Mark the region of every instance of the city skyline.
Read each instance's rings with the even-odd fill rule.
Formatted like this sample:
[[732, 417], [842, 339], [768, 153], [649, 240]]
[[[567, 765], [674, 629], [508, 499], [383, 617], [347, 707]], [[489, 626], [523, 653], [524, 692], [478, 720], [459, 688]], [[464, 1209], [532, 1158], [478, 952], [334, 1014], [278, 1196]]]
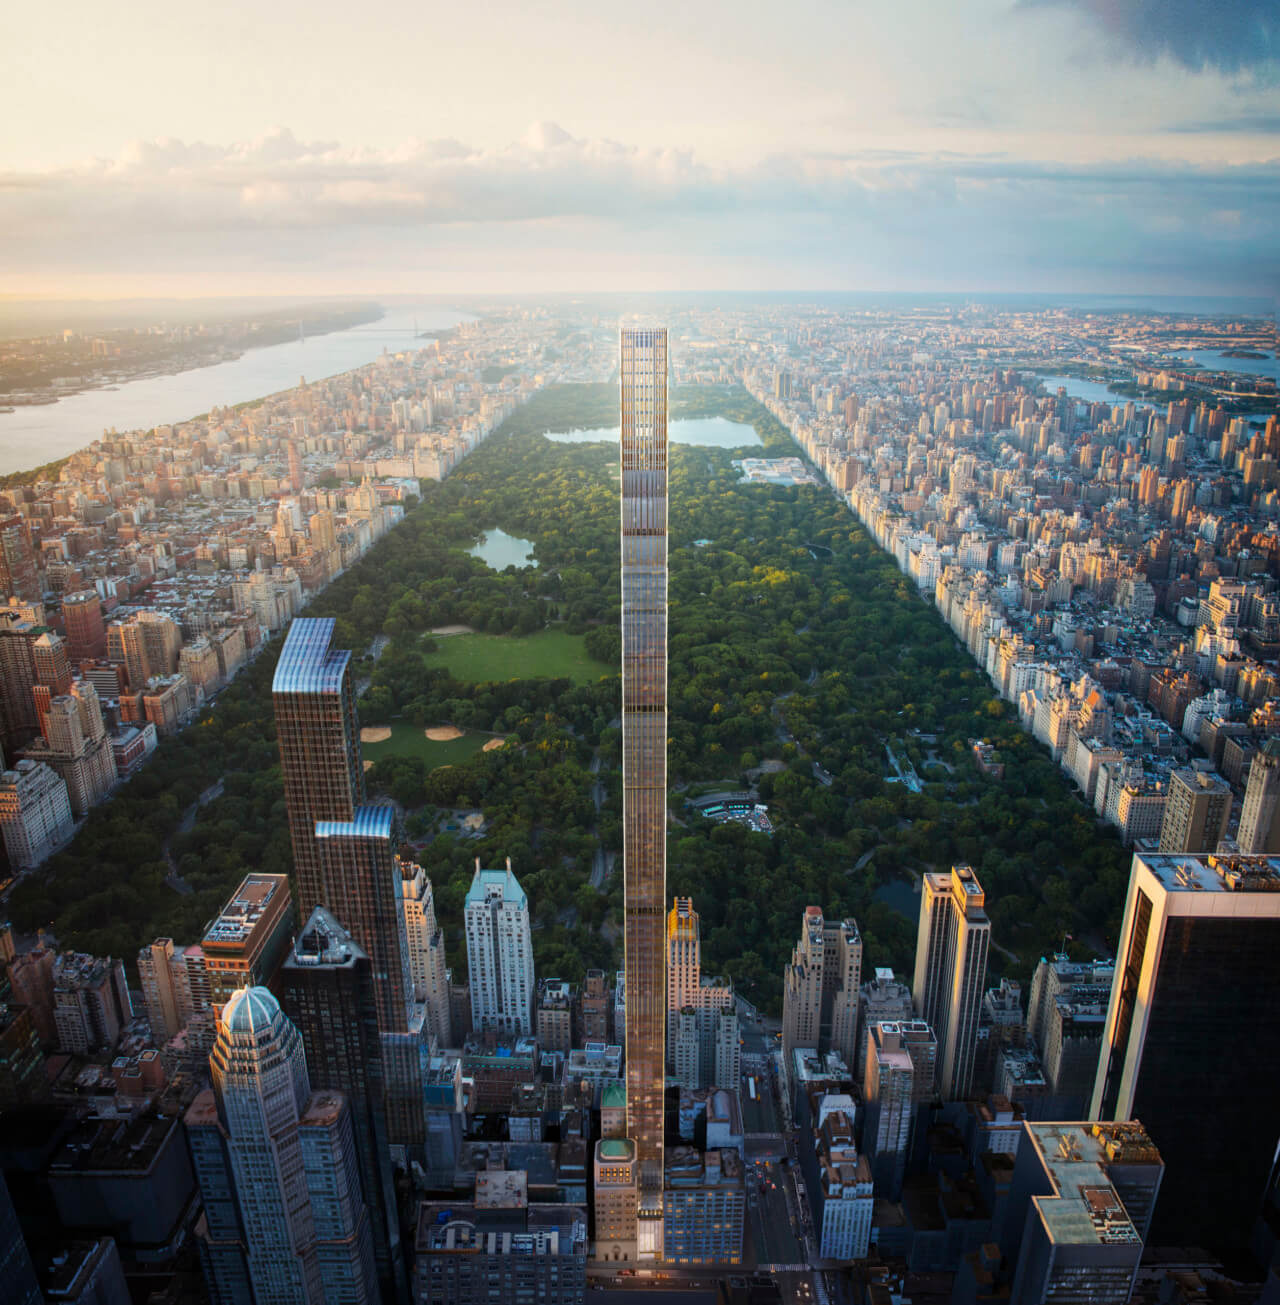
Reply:
[[[425, 15], [402, 5], [355, 23], [329, 0], [300, 12], [231, 6], [226, 24], [157, 21], [146, 4], [109, 17], [82, 3], [54, 17], [32, 8], [14, 17], [14, 44], [32, 53], [0, 92], [0, 113], [25, 124], [0, 159], [0, 272], [9, 293], [114, 296], [226, 293], [528, 292], [684, 288], [775, 290], [801, 288], [1275, 293], [1280, 189], [1280, 54], [1265, 0], [1223, 0], [1205, 24], [1190, 1], [990, 0], [896, 8], [806, 0], [781, 19], [762, 3], [665, 11], [655, 23], [581, 4]], [[58, 49], [57, 74], [40, 51]]]
[[[1277, 1274], [1273, 1009], [1280, 858], [1240, 855], [1277, 838], [1272, 774], [1280, 729], [1280, 436], [1271, 343], [1256, 320], [965, 306], [691, 303], [649, 328], [568, 301], [501, 306], [363, 366], [170, 427], [115, 433], [3, 490], [10, 585], [0, 695], [12, 733], [0, 820], [10, 854], [46, 830], [45, 790], [84, 794], [75, 724], [95, 702], [114, 776], [82, 828], [56, 821], [10, 890], [0, 938], [0, 1050], [1, 1176], [14, 1190], [17, 1223], [0, 1212], [0, 1262], [33, 1261], [42, 1285], [97, 1271], [194, 1301], [196, 1251], [211, 1303], [294, 1298], [472, 1302], [518, 1291], [583, 1305], [646, 1258], [701, 1305], [716, 1273], [772, 1276], [783, 1305], [900, 1290], [925, 1265], [941, 1299], [1047, 1301], [1082, 1284], [1113, 1305], [1150, 1305], [1190, 1274]], [[29, 343], [56, 393], [62, 335]], [[70, 335], [90, 358], [110, 355], [112, 339]]]

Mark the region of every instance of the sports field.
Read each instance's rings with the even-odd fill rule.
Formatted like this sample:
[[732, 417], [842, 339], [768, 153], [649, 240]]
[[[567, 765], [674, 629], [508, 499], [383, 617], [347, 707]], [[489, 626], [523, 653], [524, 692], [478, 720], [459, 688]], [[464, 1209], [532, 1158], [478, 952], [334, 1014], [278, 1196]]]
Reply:
[[456, 679], [479, 682], [541, 677], [568, 677], [576, 683], [591, 683], [615, 669], [594, 660], [586, 652], [583, 636], [552, 628], [526, 636], [475, 633], [436, 637], [437, 651], [428, 657], [432, 663], [445, 666]]
[[366, 742], [361, 745], [364, 761], [375, 762], [390, 755], [421, 756], [429, 768], [462, 762], [479, 751], [494, 735], [470, 731], [453, 740], [443, 741], [428, 739], [423, 729], [405, 721], [396, 721], [391, 724], [389, 738], [374, 743]]

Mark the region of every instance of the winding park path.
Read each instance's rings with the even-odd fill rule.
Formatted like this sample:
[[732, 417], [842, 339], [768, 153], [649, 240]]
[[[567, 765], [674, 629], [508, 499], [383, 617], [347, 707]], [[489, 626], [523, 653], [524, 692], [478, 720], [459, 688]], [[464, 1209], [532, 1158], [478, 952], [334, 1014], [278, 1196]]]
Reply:
[[199, 810], [221, 796], [224, 790], [224, 781], [220, 780], [202, 792], [196, 800], [185, 810], [177, 827], [164, 844], [163, 851], [168, 871], [164, 883], [180, 895], [189, 895], [193, 890], [179, 874], [177, 864], [171, 852], [171, 844], [173, 836], [190, 832], [194, 827]]

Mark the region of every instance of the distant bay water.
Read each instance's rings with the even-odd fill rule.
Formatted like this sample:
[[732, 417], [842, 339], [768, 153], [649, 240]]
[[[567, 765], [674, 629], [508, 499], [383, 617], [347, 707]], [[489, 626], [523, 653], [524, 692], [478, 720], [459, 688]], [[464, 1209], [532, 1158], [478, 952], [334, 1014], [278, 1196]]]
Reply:
[[173, 374], [125, 382], [112, 390], [88, 390], [47, 405], [17, 407], [13, 413], [0, 413], [0, 474], [28, 469], [70, 455], [113, 428], [121, 432], [184, 421], [218, 406], [228, 406], [256, 399], [296, 386], [303, 375], [309, 382], [344, 372], [373, 361], [385, 350], [393, 353], [424, 346], [414, 331], [440, 331], [473, 319], [469, 314], [434, 307], [397, 307], [377, 321], [340, 331], [249, 350], [237, 359]]
[[1220, 351], [1192, 350], [1189, 354], [1190, 359], [1201, 367], [1215, 372], [1223, 371], [1268, 378], [1274, 381], [1278, 379], [1277, 360], [1273, 355], [1262, 358], [1244, 358], [1232, 356]]
[[[1080, 402], [1092, 403], [1096, 402], [1122, 406], [1131, 401], [1138, 407], [1149, 407], [1162, 408], [1167, 401], [1151, 397], [1135, 399], [1101, 383], [1060, 375], [1040, 374], [1039, 378], [1048, 394], [1053, 395], [1061, 387], [1067, 391], [1068, 396]], [[1265, 422], [1274, 409], [1263, 408], [1235, 414], [1253, 422]]]

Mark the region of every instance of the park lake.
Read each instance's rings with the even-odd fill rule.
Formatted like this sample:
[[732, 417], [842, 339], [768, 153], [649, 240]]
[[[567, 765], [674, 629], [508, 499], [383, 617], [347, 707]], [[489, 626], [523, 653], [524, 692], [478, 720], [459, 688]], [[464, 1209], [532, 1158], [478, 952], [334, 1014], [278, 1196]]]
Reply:
[[511, 536], [499, 528], [485, 529], [479, 541], [468, 550], [470, 555], [481, 559], [492, 569], [500, 571], [509, 566], [522, 567], [529, 566], [537, 568], [538, 562], [533, 558], [534, 541]]

